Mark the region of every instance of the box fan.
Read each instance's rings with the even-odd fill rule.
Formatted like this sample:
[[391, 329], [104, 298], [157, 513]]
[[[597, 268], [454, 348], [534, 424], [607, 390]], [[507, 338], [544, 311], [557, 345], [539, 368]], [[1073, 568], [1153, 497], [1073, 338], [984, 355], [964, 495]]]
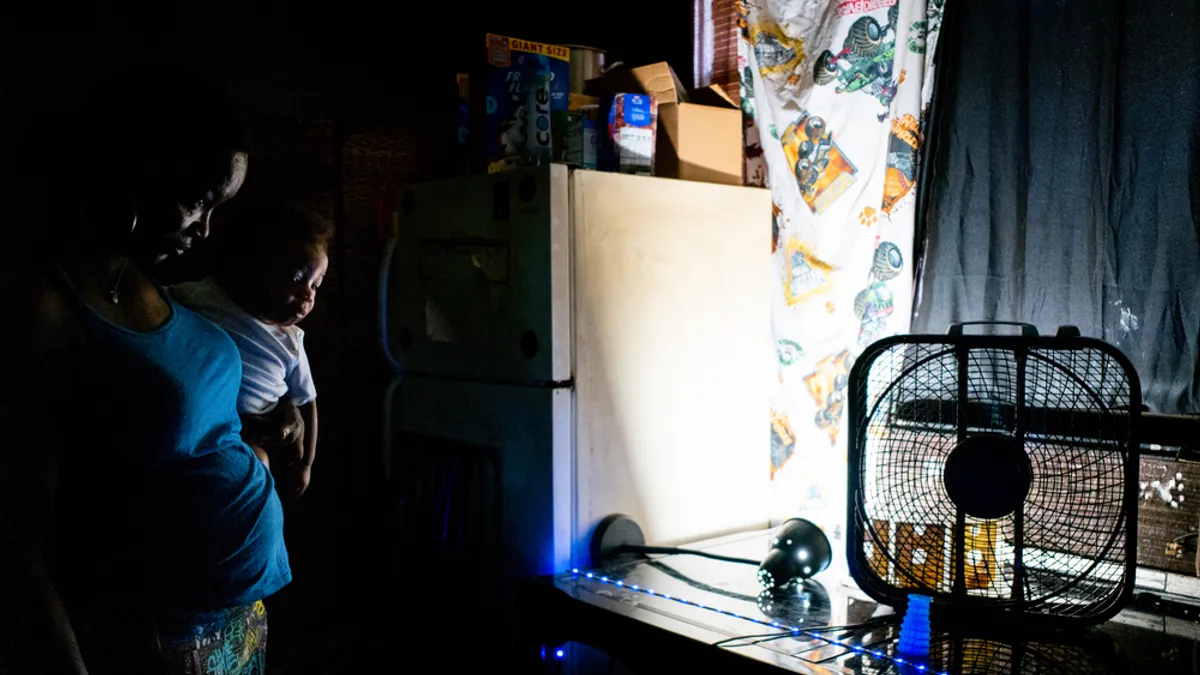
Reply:
[[848, 559], [852, 575], [863, 591], [884, 604], [903, 605], [909, 593], [932, 596], [935, 612], [971, 619], [1048, 626], [1095, 623], [1115, 615], [1132, 594], [1135, 570], [1140, 384], [1132, 365], [1116, 348], [1065, 327], [1055, 336], [1039, 336], [1033, 326], [1020, 323], [1020, 335], [968, 335], [958, 323], [945, 335], [899, 335], [869, 345], [856, 361], [849, 377], [849, 442]]

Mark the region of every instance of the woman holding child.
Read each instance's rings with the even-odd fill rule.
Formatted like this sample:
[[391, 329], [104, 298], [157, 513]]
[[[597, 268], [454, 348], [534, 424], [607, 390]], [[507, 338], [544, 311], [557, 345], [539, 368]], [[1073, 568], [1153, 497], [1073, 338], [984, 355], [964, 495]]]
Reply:
[[214, 323], [177, 303], [154, 281], [155, 264], [184, 252], [208, 235], [210, 214], [237, 193], [246, 176], [248, 144], [239, 119], [217, 89], [186, 73], [156, 67], [109, 83], [90, 101], [72, 175], [60, 181], [41, 230], [53, 234], [35, 250], [4, 267], [13, 291], [0, 298], [5, 321], [0, 366], [0, 434], [10, 439], [36, 436], [37, 442], [3, 447], [3, 461], [20, 498], [4, 505], [14, 516], [14, 549], [23, 555], [1, 589], [4, 608], [20, 607], [28, 649], [21, 667], [37, 673], [263, 673], [267, 621], [262, 601], [291, 581], [280, 502], [271, 474], [241, 437], [237, 403], [242, 364], [236, 343]]

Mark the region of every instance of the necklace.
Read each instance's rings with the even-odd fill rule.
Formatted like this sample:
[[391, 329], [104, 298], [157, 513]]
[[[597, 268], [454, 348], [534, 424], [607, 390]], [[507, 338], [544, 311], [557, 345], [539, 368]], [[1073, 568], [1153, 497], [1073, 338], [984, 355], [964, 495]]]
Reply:
[[[128, 263], [128, 259], [123, 259], [115, 280], [112, 286], [106, 293], [107, 299], [114, 305], [118, 305], [120, 300], [119, 287]], [[100, 276], [98, 272], [94, 272], [98, 280], [100, 280]]]
[[115, 305], [119, 304], [119, 286], [127, 265], [127, 260], [123, 260], [115, 281], [108, 293], [109, 300]]

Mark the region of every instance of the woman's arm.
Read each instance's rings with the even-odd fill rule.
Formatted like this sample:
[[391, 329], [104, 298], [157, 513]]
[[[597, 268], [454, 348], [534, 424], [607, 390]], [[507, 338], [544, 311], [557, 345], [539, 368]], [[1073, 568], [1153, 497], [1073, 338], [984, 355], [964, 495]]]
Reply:
[[34, 640], [39, 646], [44, 644], [44, 654], [39, 653], [43, 649], [35, 649], [37, 663], [46, 665], [46, 672], [76, 675], [86, 675], [87, 671], [72, 624], [45, 559], [50, 519], [56, 487], [57, 461], [48, 451], [44, 460], [26, 474], [29, 487], [25, 496], [31, 507], [29, 514], [30, 523], [23, 534], [24, 551], [28, 570], [30, 606], [27, 614], [35, 628]]
[[6, 297], [0, 312], [11, 320], [3, 337], [0, 375], [7, 384], [0, 393], [0, 423], [0, 429], [26, 430], [19, 434], [5, 433], [6, 438], [37, 437], [39, 444], [21, 448], [3, 448], [5, 465], [17, 473], [17, 503], [10, 513], [21, 514], [16, 525], [20, 569], [26, 570], [25, 605], [37, 648], [35, 658], [45, 672], [78, 675], [88, 673], [71, 623], [48, 567], [45, 552], [49, 543], [51, 518], [57, 486], [58, 455], [63, 442], [61, 422], [50, 419], [52, 411], [64, 410], [63, 392], [69, 391], [71, 344], [78, 344], [68, 305], [52, 285], [42, 278], [24, 279], [22, 291]]
[[242, 440], [253, 448], [261, 458], [265, 452], [264, 448], [280, 443], [283, 433], [275, 419], [267, 415], [240, 414]]

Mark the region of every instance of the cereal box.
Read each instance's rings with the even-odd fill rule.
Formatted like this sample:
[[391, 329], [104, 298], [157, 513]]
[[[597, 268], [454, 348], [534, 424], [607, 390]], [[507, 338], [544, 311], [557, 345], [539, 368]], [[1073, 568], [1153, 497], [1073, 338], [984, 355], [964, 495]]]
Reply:
[[487, 70], [485, 86], [484, 150], [488, 172], [496, 171], [558, 159], [562, 152], [562, 135], [565, 130], [569, 90], [569, 50], [564, 47], [487, 34]]

